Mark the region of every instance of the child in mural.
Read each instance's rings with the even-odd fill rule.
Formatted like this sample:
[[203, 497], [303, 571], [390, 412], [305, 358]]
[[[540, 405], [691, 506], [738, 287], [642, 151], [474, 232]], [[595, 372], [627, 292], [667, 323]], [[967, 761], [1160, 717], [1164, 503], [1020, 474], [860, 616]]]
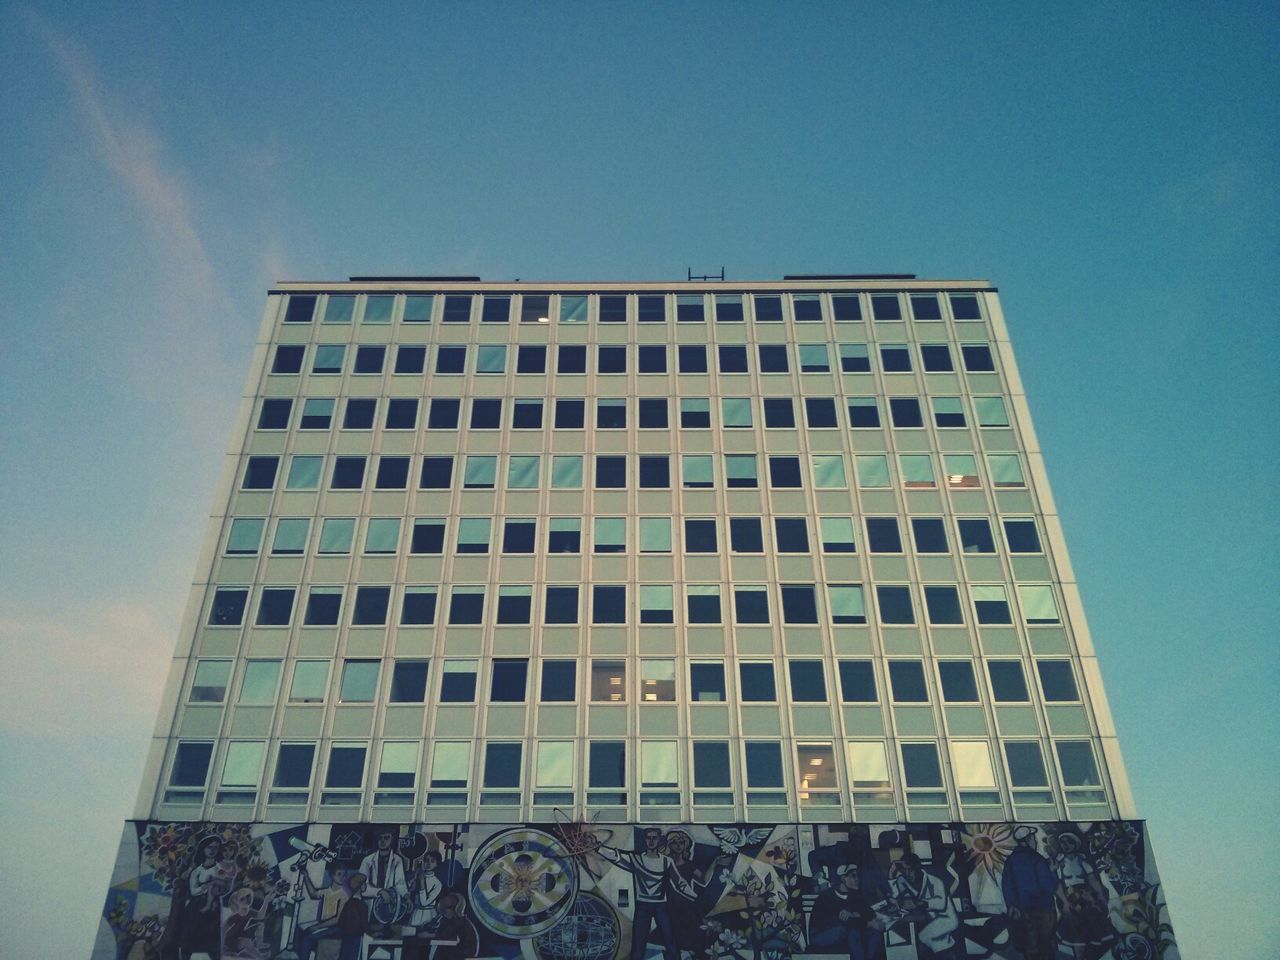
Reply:
[[344, 905], [352, 897], [347, 885], [350, 870], [344, 867], [333, 866], [327, 873], [327, 883], [319, 888], [315, 885], [304, 867], [300, 868], [295, 865], [292, 869], [299, 870], [305, 892], [308, 898], [319, 901], [316, 917], [312, 922], [300, 924], [300, 933], [319, 927], [329, 926], [335, 923]]
[[1021, 953], [1025, 960], [1055, 960], [1057, 953], [1057, 939], [1055, 933], [1057, 880], [1048, 860], [1035, 849], [1036, 829], [1028, 825], [1020, 825], [1013, 830], [1015, 846], [1004, 861], [1001, 879], [1001, 888], [1007, 911], [1011, 942]]
[[916, 942], [928, 951], [927, 956], [936, 960], [963, 960], [956, 950], [957, 942], [955, 933], [959, 926], [957, 913], [943, 881], [924, 870], [920, 857], [914, 853], [907, 852], [891, 869], [890, 883], [898, 915], [897, 922], [913, 922], [916, 926]]
[[224, 844], [220, 837], [211, 835], [201, 839], [196, 846], [190, 870], [175, 883], [169, 919], [158, 946], [161, 957], [167, 960], [188, 960], [196, 954], [204, 954], [217, 959], [221, 953], [221, 901], [233, 885], [236, 872], [235, 864], [224, 858]]
[[265, 960], [274, 954], [267, 943], [264, 925], [264, 918], [271, 904], [271, 897], [264, 897], [261, 905], [255, 912], [253, 908], [255, 893], [248, 887], [242, 887], [231, 894], [226, 900], [232, 915], [224, 922], [222, 938], [224, 960]]
[[810, 919], [810, 946], [819, 948], [836, 947], [848, 951], [851, 960], [883, 960], [885, 955], [884, 934], [887, 923], [875, 908], [882, 898], [862, 889], [858, 865], [847, 863], [835, 868], [835, 882], [820, 894], [814, 903]]
[[439, 877], [438, 872], [442, 861], [439, 853], [430, 849], [414, 863], [414, 869], [409, 878], [409, 894], [411, 906], [408, 923], [420, 932], [433, 929], [439, 921], [438, 900], [443, 890], [443, 884]]
[[1057, 837], [1053, 857], [1053, 868], [1058, 880], [1056, 895], [1059, 911], [1057, 931], [1061, 943], [1071, 948], [1073, 956], [1082, 960], [1097, 960], [1106, 954], [1116, 935], [1108, 916], [1108, 894], [1097, 869], [1083, 850], [1080, 836], [1073, 832], [1064, 832]]
[[360, 872], [350, 875], [346, 883], [351, 895], [343, 904], [337, 915], [330, 923], [313, 925], [301, 930], [296, 945], [299, 960], [312, 960], [318, 942], [324, 940], [339, 940], [338, 960], [360, 960], [363, 937], [369, 928], [369, 906], [363, 898], [367, 886], [366, 879]]

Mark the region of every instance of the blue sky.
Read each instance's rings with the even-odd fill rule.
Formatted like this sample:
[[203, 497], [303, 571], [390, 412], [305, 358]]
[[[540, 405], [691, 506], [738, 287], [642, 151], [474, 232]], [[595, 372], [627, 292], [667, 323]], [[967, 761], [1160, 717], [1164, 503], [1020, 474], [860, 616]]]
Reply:
[[1149, 819], [1185, 957], [1272, 958], [1280, 936], [1277, 843], [1277, 627], [1277, 377], [1277, 10], [1262, 4], [761, 4], [0, 4], [1, 157], [0, 518], [0, 823], [8, 868], [0, 872], [0, 956], [81, 956], [87, 951], [123, 820], [128, 814], [267, 287], [274, 279], [341, 279], [353, 273], [475, 273], [487, 279], [673, 279], [721, 267], [736, 280], [803, 272], [898, 272], [991, 279], [999, 285], [1080, 582], [1140, 811]]

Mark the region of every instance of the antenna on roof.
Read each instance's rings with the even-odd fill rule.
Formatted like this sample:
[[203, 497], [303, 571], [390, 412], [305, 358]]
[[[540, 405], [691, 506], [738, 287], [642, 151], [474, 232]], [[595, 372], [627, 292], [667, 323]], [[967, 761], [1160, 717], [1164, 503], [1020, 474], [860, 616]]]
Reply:
[[718, 275], [709, 274], [697, 276], [693, 275], [691, 267], [687, 269], [687, 277], [688, 281], [706, 281], [717, 280], [723, 282], [725, 278], [725, 271], [723, 265]]

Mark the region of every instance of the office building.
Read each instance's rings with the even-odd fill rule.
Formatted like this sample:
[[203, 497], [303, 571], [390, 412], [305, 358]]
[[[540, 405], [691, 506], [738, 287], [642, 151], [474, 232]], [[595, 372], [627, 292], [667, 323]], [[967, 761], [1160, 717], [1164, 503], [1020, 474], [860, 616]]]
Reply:
[[489, 283], [472, 278], [353, 278], [349, 283], [286, 283], [272, 290], [180, 635], [135, 816], [126, 826], [94, 956], [595, 960], [771, 958], [1178, 957], [1143, 822], [1137, 819], [1077, 589], [995, 289], [989, 283], [890, 277], [792, 277], [779, 282]]

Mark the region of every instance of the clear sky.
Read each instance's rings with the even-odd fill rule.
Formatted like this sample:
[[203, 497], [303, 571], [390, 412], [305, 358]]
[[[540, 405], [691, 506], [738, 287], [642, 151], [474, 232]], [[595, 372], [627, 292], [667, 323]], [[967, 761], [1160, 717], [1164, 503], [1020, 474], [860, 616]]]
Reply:
[[0, 4], [0, 486], [0, 837], [0, 957], [86, 955], [123, 821], [128, 815], [268, 285], [275, 279], [345, 279], [349, 274], [475, 273], [487, 279], [675, 279], [724, 267], [732, 280], [821, 272], [913, 272], [930, 277], [990, 278], [999, 286], [1093, 631], [1139, 809], [1149, 820], [1185, 958], [1274, 959], [1280, 937], [1278, 710], [1277, 430], [1278, 8], [1266, 3], [753, 4], [173, 4]]

